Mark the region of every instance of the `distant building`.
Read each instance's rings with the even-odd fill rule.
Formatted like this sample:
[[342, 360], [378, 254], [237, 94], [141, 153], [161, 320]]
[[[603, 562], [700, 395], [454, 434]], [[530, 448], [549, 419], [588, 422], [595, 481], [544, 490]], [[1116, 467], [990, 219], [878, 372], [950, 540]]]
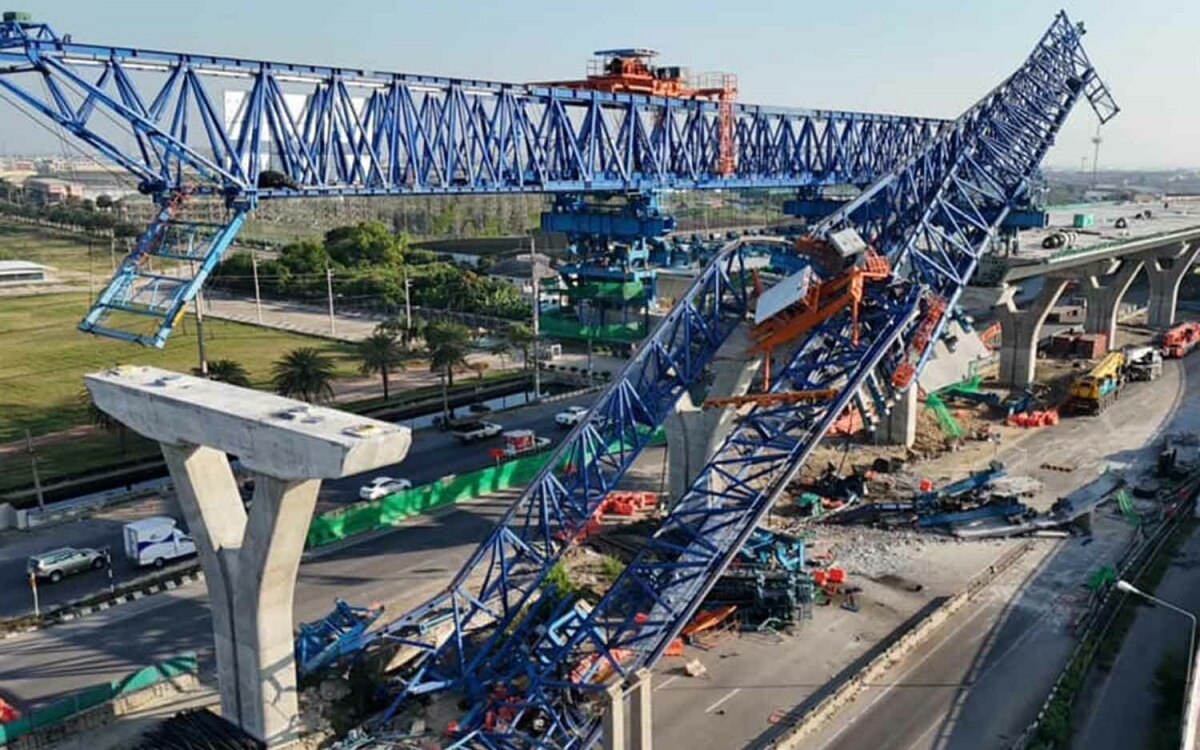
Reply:
[[13, 260], [0, 261], [0, 286], [11, 286], [38, 283], [48, 282], [48, 267], [33, 262]]
[[55, 178], [41, 177], [34, 177], [25, 180], [24, 185], [27, 196], [35, 202], [45, 205], [60, 203], [69, 198], [82, 198], [84, 194], [84, 187], [79, 183]]
[[[412, 248], [428, 251], [440, 256], [447, 256], [455, 262], [477, 268], [484, 257], [497, 260], [528, 252], [530, 241], [529, 236], [512, 236], [484, 238], [426, 240], [414, 242]], [[548, 250], [552, 251], [561, 250], [566, 247], [566, 237], [556, 233], [547, 234], [539, 231], [535, 235], [536, 248], [540, 251]]]
[[516, 287], [523, 296], [531, 298], [533, 293], [532, 276], [536, 266], [537, 279], [544, 284], [547, 279], [556, 279], [558, 274], [550, 267], [550, 257], [540, 253], [536, 253], [532, 261], [529, 252], [510, 258], [496, 261], [487, 271], [488, 276]]

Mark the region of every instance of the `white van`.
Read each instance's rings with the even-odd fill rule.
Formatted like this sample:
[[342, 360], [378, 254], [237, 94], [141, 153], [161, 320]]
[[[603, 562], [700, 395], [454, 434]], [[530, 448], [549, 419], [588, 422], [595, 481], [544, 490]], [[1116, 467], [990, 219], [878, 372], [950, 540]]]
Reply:
[[171, 561], [184, 557], [196, 554], [196, 547], [192, 538], [181, 530], [173, 518], [162, 516], [147, 518], [125, 524], [124, 529], [125, 550], [127, 557], [139, 566], [151, 566], [161, 568]]

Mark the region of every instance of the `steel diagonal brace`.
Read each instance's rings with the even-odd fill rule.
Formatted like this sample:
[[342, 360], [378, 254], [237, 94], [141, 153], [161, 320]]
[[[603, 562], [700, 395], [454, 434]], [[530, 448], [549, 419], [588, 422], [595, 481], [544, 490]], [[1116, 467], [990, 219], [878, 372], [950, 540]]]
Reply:
[[[501, 538], [484, 542], [460, 574], [453, 585], [467, 587], [471, 572], [484, 565], [489, 574], [475, 599], [504, 615], [493, 623], [493, 636], [478, 649], [487, 654], [500, 647], [499, 637], [526, 605], [537, 598], [540, 584], [569, 545], [546, 531], [549, 527], [568, 528], [585, 523], [594, 513], [604, 496], [590, 492], [578, 481], [579, 471], [569, 476], [563, 473], [566, 456], [582, 455], [590, 468], [598, 459], [583, 448], [588, 434], [605, 433], [594, 420], [607, 420], [616, 433], [628, 438], [631, 449], [622, 451], [607, 486], [612, 487], [642, 449], [649, 437], [643, 429], [660, 424], [690, 381], [699, 377], [708, 361], [745, 314], [746, 290], [737, 285], [750, 283], [744, 269], [743, 248], [756, 245], [787, 245], [783, 240], [759, 240], [731, 242], [692, 287], [652, 337], [638, 351], [594, 407], [588, 418], [575, 428], [552, 457], [542, 473], [500, 522], [499, 529], [516, 528], [520, 539], [540, 542], [542, 558], [532, 565]], [[569, 502], [556, 501], [553, 521], [539, 513], [522, 522], [529, 504], [550, 479], [569, 498]], [[621, 412], [613, 409], [620, 393], [637, 393], [638, 411], [645, 410], [645, 422], [614, 424]], [[483, 608], [472, 604], [455, 612], [455, 633], [470, 630]], [[432, 610], [425, 606], [416, 617], [406, 616], [379, 632], [402, 632], [416, 625]], [[422, 674], [445, 657], [445, 645], [434, 658], [427, 658], [420, 665], [407, 693], [414, 693], [422, 680]], [[675, 363], [669, 375], [659, 368], [659, 346], [670, 352]], [[499, 570], [514, 569], [519, 562], [527, 573], [518, 582], [495, 573]], [[702, 336], [688, 334], [703, 320]], [[671, 384], [664, 388], [659, 380], [665, 376]]]

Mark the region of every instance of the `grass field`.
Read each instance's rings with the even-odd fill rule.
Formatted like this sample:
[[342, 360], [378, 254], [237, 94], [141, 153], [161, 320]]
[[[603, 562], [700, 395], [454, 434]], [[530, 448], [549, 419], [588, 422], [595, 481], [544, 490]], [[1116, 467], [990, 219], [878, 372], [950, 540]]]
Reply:
[[[20, 438], [28, 428], [34, 436], [68, 428], [86, 421], [82, 377], [85, 373], [120, 364], [148, 364], [187, 372], [197, 364], [197, 346], [194, 321], [189, 317], [176, 332], [164, 350], [156, 350], [78, 333], [75, 327], [87, 309], [87, 293], [0, 298], [0, 443]], [[205, 327], [208, 360], [231, 359], [243, 364], [255, 385], [268, 386], [271, 363], [287, 351], [302, 346], [315, 346], [333, 356], [338, 365], [338, 376], [353, 376], [357, 370], [348, 346], [333, 342], [208, 318]]]
[[110, 242], [103, 238], [92, 238], [90, 244], [87, 237], [72, 233], [0, 221], [0, 259], [23, 260], [44, 264], [65, 271], [95, 274], [97, 288], [108, 280], [114, 262], [119, 263], [123, 254], [119, 250], [114, 260], [110, 253]]

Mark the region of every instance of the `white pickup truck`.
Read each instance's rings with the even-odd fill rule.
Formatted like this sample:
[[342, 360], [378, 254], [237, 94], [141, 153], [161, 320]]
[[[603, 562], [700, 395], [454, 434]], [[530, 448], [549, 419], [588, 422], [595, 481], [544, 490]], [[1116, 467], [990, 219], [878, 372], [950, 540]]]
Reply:
[[458, 426], [452, 429], [450, 434], [458, 440], [464, 443], [469, 443], [497, 436], [503, 431], [503, 427], [495, 423], [481, 421]]

